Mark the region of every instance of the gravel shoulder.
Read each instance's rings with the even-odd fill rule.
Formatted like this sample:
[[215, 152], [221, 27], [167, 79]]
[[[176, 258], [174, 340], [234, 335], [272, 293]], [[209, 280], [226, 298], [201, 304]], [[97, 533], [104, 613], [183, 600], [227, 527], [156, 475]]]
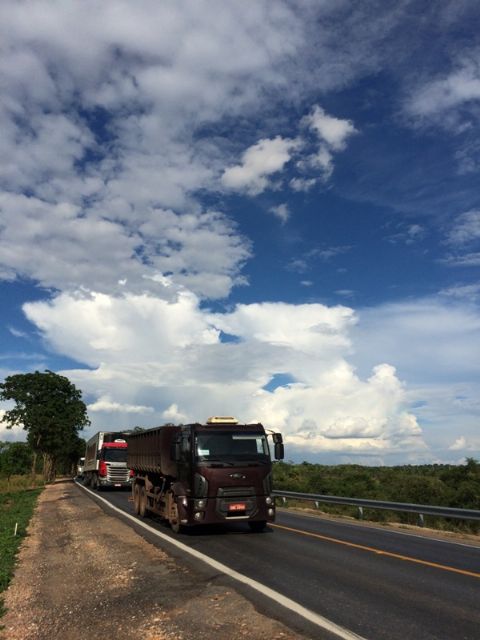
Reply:
[[59, 482], [46, 487], [40, 497], [25, 540], [21, 548], [14, 577], [5, 595], [6, 614], [0, 621], [3, 629], [0, 633], [0, 640], [84, 640], [89, 637], [105, 637], [107, 633], [118, 640], [137, 638], [144, 640], [261, 640], [306, 640], [306, 638], [258, 612], [251, 603], [233, 589], [183, 566], [135, 533], [129, 526], [107, 514], [72, 482]]

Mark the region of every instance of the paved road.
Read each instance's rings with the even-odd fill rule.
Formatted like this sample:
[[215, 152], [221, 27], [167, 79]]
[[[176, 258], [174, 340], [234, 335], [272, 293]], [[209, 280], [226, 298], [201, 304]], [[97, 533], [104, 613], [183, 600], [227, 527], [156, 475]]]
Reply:
[[[322, 616], [370, 640], [440, 640], [449, 639], [478, 640], [480, 636], [480, 548], [472, 546], [422, 537], [353, 523], [339, 522], [282, 511], [278, 513], [276, 523], [263, 534], [252, 534], [246, 525], [238, 524], [231, 528], [204, 528], [185, 535], [172, 536], [187, 545], [272, 588]], [[127, 512], [133, 513], [128, 493], [102, 492], [101, 496]], [[170, 535], [169, 528], [159, 521], [147, 519], [151, 525]]]

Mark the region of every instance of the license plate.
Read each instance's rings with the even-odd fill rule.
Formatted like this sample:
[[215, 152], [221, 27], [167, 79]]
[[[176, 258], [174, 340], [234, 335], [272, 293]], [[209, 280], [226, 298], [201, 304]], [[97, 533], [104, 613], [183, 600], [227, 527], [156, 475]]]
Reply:
[[115, 487], [121, 487], [121, 484], [119, 483], [114, 484]]
[[228, 505], [228, 510], [231, 511], [244, 511], [246, 510], [246, 506], [245, 503], [234, 503]]

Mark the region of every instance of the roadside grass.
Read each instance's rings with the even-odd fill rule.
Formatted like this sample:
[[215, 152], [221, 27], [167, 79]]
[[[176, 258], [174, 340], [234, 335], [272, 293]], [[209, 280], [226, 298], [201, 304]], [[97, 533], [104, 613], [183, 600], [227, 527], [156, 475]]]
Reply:
[[10, 479], [8, 490], [6, 481], [0, 480], [0, 617], [4, 615], [5, 609], [2, 594], [8, 586], [13, 574], [16, 555], [20, 545], [26, 536], [26, 530], [34, 509], [37, 499], [43, 488], [27, 488], [31, 483], [31, 477], [25, 478], [18, 476]]

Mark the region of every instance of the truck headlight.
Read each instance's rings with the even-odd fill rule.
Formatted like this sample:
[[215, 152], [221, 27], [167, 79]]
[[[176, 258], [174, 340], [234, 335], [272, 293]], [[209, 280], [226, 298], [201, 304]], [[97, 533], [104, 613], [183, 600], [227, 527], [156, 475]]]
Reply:
[[271, 505], [273, 502], [273, 501], [272, 497], [268, 496], [267, 496], [265, 500], [265, 501], [267, 505]]
[[206, 503], [207, 503], [206, 499], [199, 499], [195, 500], [195, 509], [203, 509], [206, 507]]

